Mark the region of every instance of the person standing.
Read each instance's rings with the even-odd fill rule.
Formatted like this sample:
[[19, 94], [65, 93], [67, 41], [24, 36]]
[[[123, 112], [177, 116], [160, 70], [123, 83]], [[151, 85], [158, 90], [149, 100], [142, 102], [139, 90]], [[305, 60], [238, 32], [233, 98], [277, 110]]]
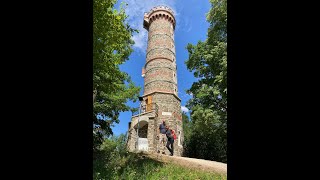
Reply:
[[157, 137], [159, 140], [159, 142], [157, 147], [157, 151], [159, 154], [161, 150], [163, 155], [164, 153], [165, 155], [165, 150], [166, 138], [167, 140], [166, 135], [166, 127], [165, 120], [163, 120], [163, 121], [159, 126], [158, 131], [157, 129], [158, 133], [157, 131], [158, 134]]
[[[172, 133], [168, 126], [166, 126], [166, 130], [167, 142], [166, 146], [167, 148], [170, 152], [171, 153], [170, 156], [173, 156], [174, 148], [173, 144], [174, 142], [174, 138]], [[170, 145], [171, 147], [171, 148], [169, 147]]]

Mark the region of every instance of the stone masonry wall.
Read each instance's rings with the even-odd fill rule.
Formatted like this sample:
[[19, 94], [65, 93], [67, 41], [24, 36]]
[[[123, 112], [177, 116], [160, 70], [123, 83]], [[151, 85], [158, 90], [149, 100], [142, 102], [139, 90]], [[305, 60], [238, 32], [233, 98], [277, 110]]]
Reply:
[[172, 58], [171, 60], [159, 58], [155, 59], [157, 60], [149, 61], [147, 62], [146, 71], [147, 72], [152, 69], [155, 68], [168, 68], [174, 71], [178, 70], [177, 69], [176, 64], [175, 65], [172, 61]]
[[148, 94], [157, 91], [163, 91], [173, 93], [177, 95], [178, 90], [177, 83], [176, 70], [175, 53], [175, 49], [173, 35], [174, 31], [172, 22], [168, 21], [169, 17], [165, 16], [159, 16], [155, 15], [158, 16], [152, 22], [149, 27], [148, 40], [148, 46], [147, 51], [146, 64], [145, 69], [146, 69], [144, 89], [144, 94]]
[[[179, 100], [171, 94], [165, 94], [157, 93], [153, 95], [153, 101], [156, 102], [159, 107], [157, 122], [157, 129], [160, 123], [161, 124], [163, 120], [165, 120], [167, 125], [172, 129], [174, 130], [177, 136], [178, 136], [178, 131], [182, 132], [183, 131], [182, 126], [182, 120], [181, 109], [180, 100]], [[174, 150], [175, 150], [174, 154], [177, 155], [181, 156], [182, 154], [182, 150], [183, 150], [182, 146], [179, 146], [178, 140], [177, 138], [174, 144]], [[169, 154], [169, 151], [167, 151], [167, 154]], [[183, 136], [184, 135], [180, 136], [183, 137]]]

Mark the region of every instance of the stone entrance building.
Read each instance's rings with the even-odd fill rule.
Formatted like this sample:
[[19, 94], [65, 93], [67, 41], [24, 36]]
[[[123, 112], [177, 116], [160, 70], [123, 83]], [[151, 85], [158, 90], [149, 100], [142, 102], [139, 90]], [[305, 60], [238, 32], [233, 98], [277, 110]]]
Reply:
[[[164, 6], [153, 7], [150, 12], [144, 14], [143, 26], [148, 32], [148, 45], [146, 55], [146, 62], [144, 67], [142, 70], [142, 77], [144, 77], [144, 89], [141, 113], [134, 113], [129, 124], [127, 147], [129, 151], [139, 150], [142, 151], [155, 152], [158, 144], [157, 135], [157, 130], [162, 120], [165, 120], [167, 125], [175, 131], [177, 138], [174, 143], [174, 156], [181, 156], [183, 148], [183, 134], [181, 108], [181, 100], [178, 96], [177, 77], [177, 69], [175, 53], [174, 32], [176, 22], [174, 17], [174, 13], [169, 7]], [[166, 148], [166, 154], [170, 153]], [[139, 138], [137, 138], [137, 128], [138, 132]]]

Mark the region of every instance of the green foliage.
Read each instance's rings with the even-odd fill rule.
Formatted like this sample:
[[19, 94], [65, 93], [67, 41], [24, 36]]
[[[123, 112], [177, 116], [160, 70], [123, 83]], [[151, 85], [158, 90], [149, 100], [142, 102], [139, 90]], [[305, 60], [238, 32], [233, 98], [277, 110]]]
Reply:
[[212, 7], [207, 15], [207, 20], [210, 24], [208, 31], [208, 38], [203, 42], [199, 41], [197, 45], [188, 44], [187, 49], [189, 53], [189, 59], [185, 62], [189, 70], [194, 72], [194, 76], [198, 78], [198, 81], [194, 83], [187, 93], [193, 93], [193, 98], [189, 100], [187, 106], [191, 111], [191, 118], [190, 133], [185, 137], [187, 150], [186, 149], [187, 156], [227, 162], [227, 85], [227, 0], [210, 0]]
[[125, 21], [127, 17], [123, 7], [121, 7], [119, 12], [113, 8], [117, 0], [94, 0], [93, 3], [93, 99], [93, 112], [94, 150], [96, 150], [103, 141], [103, 136], [107, 136], [112, 135], [111, 127], [113, 123], [119, 123], [119, 112], [131, 110], [125, 103], [129, 100], [136, 100], [139, 92], [140, 88], [135, 86], [127, 73], [120, 71], [119, 66], [127, 60], [129, 56], [133, 51], [131, 47], [134, 43], [131, 38], [132, 34], [135, 30], [131, 28]]
[[112, 136], [109, 138], [104, 140], [104, 141], [99, 148], [94, 154], [93, 161], [93, 175], [94, 179], [111, 179], [119, 173], [127, 164], [128, 159], [133, 158], [132, 154], [129, 154], [126, 149], [125, 144], [126, 146], [126, 135], [122, 134], [118, 136]]
[[151, 179], [157, 180], [160, 179], [191, 179], [189, 180], [198, 179], [226, 179], [226, 176], [187, 168], [171, 164], [161, 162], [142, 156], [142, 154], [131, 153], [127, 152], [125, 148], [126, 140], [126, 135], [121, 134], [120, 136], [113, 136], [105, 140], [94, 155], [93, 166], [93, 180], [111, 180], [126, 179], [130, 180]]
[[182, 121], [184, 137], [189, 137], [190, 131], [190, 125], [191, 125], [189, 117], [187, 116], [185, 112], [182, 112]]

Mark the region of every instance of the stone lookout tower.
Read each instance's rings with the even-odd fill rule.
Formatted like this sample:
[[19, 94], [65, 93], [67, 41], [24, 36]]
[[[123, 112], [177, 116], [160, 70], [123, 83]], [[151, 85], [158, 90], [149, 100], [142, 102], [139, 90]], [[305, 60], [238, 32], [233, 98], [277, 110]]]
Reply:
[[[169, 8], [165, 6], [159, 6], [151, 9], [150, 12], [144, 14], [143, 26], [148, 32], [148, 45], [146, 55], [146, 61], [145, 65], [142, 69], [142, 77], [144, 77], [144, 92], [141, 100], [141, 111], [139, 112], [133, 113], [131, 121], [129, 125], [127, 147], [129, 151], [139, 150], [142, 151], [155, 152], [158, 144], [157, 135], [157, 130], [162, 120], [165, 120], [167, 125], [176, 132], [177, 138], [174, 143], [174, 156], [181, 156], [183, 148], [183, 134], [181, 108], [181, 100], [178, 96], [177, 77], [177, 69], [175, 53], [174, 33], [176, 22], [174, 16], [174, 12]], [[166, 155], [170, 152], [167, 150]]]

